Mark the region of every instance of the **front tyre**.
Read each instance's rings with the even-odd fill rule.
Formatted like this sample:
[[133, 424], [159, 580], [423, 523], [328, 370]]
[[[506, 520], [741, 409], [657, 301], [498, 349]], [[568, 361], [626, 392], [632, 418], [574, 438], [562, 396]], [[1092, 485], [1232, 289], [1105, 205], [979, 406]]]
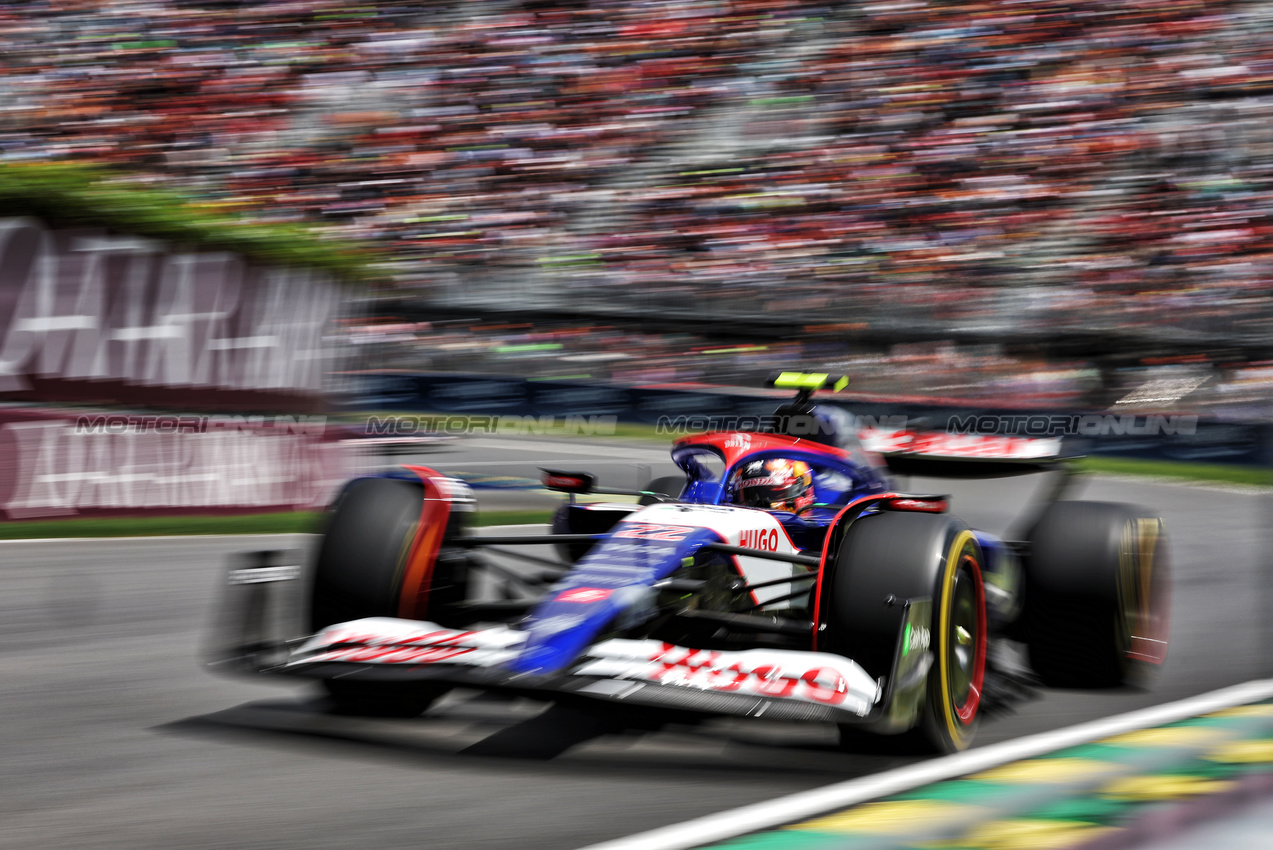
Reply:
[[423, 498], [423, 487], [408, 481], [368, 478], [353, 481], [341, 495], [328, 521], [317, 557], [310, 606], [310, 626], [315, 632], [334, 624], [369, 617], [396, 617], [408, 555], [421, 517]]
[[[886, 734], [907, 733], [897, 740], [898, 749], [945, 752], [959, 751], [970, 745], [980, 721], [981, 691], [984, 683], [987, 635], [982, 552], [971, 532], [959, 520], [944, 514], [885, 512], [860, 518], [849, 529], [821, 593], [819, 619], [826, 626], [819, 636], [817, 648], [850, 657], [875, 678], [891, 678], [899, 640], [909, 640], [917, 650], [926, 644], [922, 636], [901, 634], [906, 611], [897, 600], [931, 599], [932, 609], [927, 646], [933, 657], [913, 728], [887, 725], [870, 730]], [[861, 734], [861, 726], [847, 725], [840, 730], [846, 745]]]
[[[354, 481], [341, 496], [331, 516], [317, 558], [310, 607], [311, 629], [316, 632], [333, 624], [369, 617], [399, 617], [409, 557], [420, 526], [425, 494], [421, 485], [403, 480], [367, 478]], [[449, 688], [431, 683], [354, 681], [334, 679], [322, 683], [337, 713], [368, 716], [415, 716], [420, 714]]]

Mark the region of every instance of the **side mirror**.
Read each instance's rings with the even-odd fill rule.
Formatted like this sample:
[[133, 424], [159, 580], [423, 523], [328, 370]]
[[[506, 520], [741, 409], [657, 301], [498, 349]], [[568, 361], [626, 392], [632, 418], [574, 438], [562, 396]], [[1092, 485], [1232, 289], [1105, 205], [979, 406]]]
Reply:
[[596, 480], [595, 476], [589, 473], [552, 470], [541, 468], [542, 475], [541, 480], [546, 489], [573, 494], [586, 494], [594, 491]]

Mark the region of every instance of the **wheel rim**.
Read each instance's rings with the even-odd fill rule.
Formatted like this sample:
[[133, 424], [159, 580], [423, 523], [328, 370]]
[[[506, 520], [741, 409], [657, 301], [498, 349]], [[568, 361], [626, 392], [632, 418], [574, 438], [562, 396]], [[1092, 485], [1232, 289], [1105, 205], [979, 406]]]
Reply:
[[962, 715], [962, 708], [966, 706], [971, 692], [976, 650], [977, 618], [975, 610], [975, 592], [970, 575], [961, 567], [954, 586], [949, 637], [947, 644], [949, 676], [949, 695], [957, 713]]
[[984, 676], [985, 628], [981, 611], [981, 593], [978, 565], [973, 557], [966, 555], [961, 558], [951, 595], [951, 604], [945, 644], [946, 662], [949, 673], [947, 680], [948, 698], [960, 723], [967, 725], [972, 721], [978, 708]]
[[963, 530], [955, 538], [947, 556], [941, 585], [939, 614], [935, 620], [939, 687], [934, 693], [941, 705], [933, 707], [944, 717], [945, 735], [955, 749], [962, 749], [970, 740], [980, 702], [984, 680], [986, 640], [985, 599], [977, 544], [970, 531]]

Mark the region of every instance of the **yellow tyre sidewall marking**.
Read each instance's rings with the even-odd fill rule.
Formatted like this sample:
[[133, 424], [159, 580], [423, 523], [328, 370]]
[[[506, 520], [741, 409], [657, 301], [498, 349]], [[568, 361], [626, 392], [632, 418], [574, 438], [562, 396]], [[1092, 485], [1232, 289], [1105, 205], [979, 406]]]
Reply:
[[[953, 616], [953, 591], [965, 545], [971, 543], [974, 556], [980, 568], [980, 560], [976, 556], [976, 543], [971, 531], [964, 529], [957, 533], [946, 557], [937, 627], [938, 662], [941, 706], [947, 729], [952, 739], [959, 748], [964, 748], [970, 735], [971, 720], [967, 727], [956, 716], [952, 699], [949, 692], [949, 662], [950, 620]], [[984, 616], [984, 612], [978, 612], [979, 617]]]

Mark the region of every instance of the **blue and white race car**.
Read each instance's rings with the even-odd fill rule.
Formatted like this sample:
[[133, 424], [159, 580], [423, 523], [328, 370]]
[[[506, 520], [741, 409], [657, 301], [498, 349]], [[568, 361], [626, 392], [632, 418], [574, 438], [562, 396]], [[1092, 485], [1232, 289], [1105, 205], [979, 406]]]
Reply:
[[[332, 507], [317, 558], [308, 572], [288, 567], [266, 552], [231, 573], [237, 617], [214, 662], [220, 668], [318, 679], [341, 712], [417, 716], [451, 687], [498, 689], [605, 710], [614, 706], [682, 719], [726, 715], [834, 722], [851, 738], [865, 731], [947, 753], [968, 747], [994, 689], [999, 641], [1025, 647], [1030, 679], [1061, 686], [1113, 686], [1141, 678], [1165, 661], [1169, 610], [1166, 547], [1160, 518], [1124, 504], [1061, 500], [1062, 485], [1036, 508], [1020, 541], [971, 529], [949, 513], [947, 497], [898, 492], [889, 472], [990, 476], [1053, 470], [1062, 484], [1070, 479], [1057, 441], [899, 431], [860, 436], [812, 400], [815, 391], [840, 384], [834, 376], [782, 373], [770, 384], [798, 390], [794, 401], [777, 410], [772, 430], [699, 434], [676, 440], [671, 457], [683, 474], [627, 495], [637, 502], [585, 503], [579, 496], [616, 495], [585, 472], [545, 471], [544, 486], [568, 494], [548, 533], [481, 537], [469, 531], [475, 504], [465, 484], [420, 465], [348, 483]], [[284, 585], [303, 588], [306, 625], [286, 635], [266, 597]], [[482, 573], [497, 577], [500, 598], [478, 598]]]

